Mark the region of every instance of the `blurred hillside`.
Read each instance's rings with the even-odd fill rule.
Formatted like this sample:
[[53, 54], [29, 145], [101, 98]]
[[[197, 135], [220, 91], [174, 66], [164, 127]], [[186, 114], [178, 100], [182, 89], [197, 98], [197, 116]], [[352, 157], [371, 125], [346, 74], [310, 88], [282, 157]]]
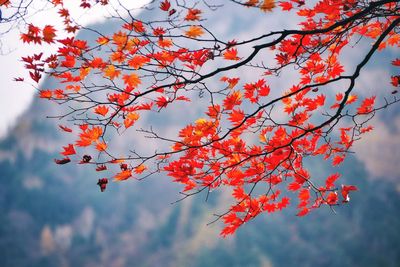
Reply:
[[[88, 168], [71, 165], [60, 166], [53, 163], [53, 158], [58, 157], [57, 152], [61, 137], [54, 121], [42, 119], [49, 111], [42, 101], [35, 101], [27, 114], [21, 118], [20, 122], [0, 144], [0, 252], [0, 266], [102, 266], [106, 267], [115, 266], [397, 266], [400, 261], [400, 216], [400, 195], [394, 184], [385, 180], [370, 180], [362, 164], [351, 158], [346, 162], [341, 171], [348, 181], [359, 186], [360, 191], [354, 194], [349, 205], [339, 208], [336, 215], [327, 208], [318, 210], [304, 218], [296, 218], [294, 209], [270, 216], [263, 216], [244, 226], [233, 238], [223, 239], [217, 236], [221, 226], [218, 222], [210, 226], [205, 226], [212, 218], [212, 212], [223, 211], [225, 203], [224, 196], [214, 194], [206, 204], [202, 195], [173, 205], [169, 204], [178, 198], [178, 189], [165, 177], [158, 176], [139, 182], [114, 183], [102, 194], [96, 185], [98, 177]], [[330, 167], [320, 165], [316, 171], [322, 174], [330, 172]]]
[[[168, 204], [179, 199], [179, 187], [163, 176], [154, 176], [139, 182], [132, 180], [122, 183], [112, 183], [103, 194], [95, 183], [101, 174], [95, 173], [92, 168], [70, 164], [61, 166], [54, 164], [53, 159], [59, 157], [60, 146], [66, 144], [65, 135], [57, 129], [57, 121], [45, 119], [45, 115], [62, 113], [57, 106], [41, 100], [35, 100], [27, 113], [22, 116], [17, 124], [0, 143], [0, 267], [65, 267], [192, 266], [239, 266], [269, 267], [274, 266], [400, 266], [400, 190], [389, 176], [373, 180], [363, 164], [354, 157], [349, 157], [340, 169], [334, 169], [323, 161], [312, 168], [317, 175], [325, 176], [333, 172], [343, 173], [343, 183], [356, 184], [360, 190], [352, 195], [351, 202], [333, 212], [327, 207], [316, 211], [303, 218], [295, 217], [296, 211], [290, 209], [278, 214], [264, 215], [240, 228], [235, 236], [223, 240], [218, 234], [221, 228], [221, 222], [206, 226], [213, 218], [212, 214], [225, 211], [227, 204], [224, 194], [213, 193], [207, 203], [203, 194], [175, 204]], [[114, 26], [108, 24], [96, 26], [112, 31]], [[238, 30], [246, 24], [235, 22]]]

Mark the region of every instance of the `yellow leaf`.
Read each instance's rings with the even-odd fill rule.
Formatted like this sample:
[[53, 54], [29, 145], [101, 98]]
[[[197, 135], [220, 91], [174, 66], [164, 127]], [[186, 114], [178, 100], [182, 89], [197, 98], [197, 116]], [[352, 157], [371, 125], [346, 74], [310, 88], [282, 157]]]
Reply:
[[347, 100], [346, 104], [350, 104], [355, 102], [358, 98], [357, 95], [349, 95], [348, 99]]
[[128, 114], [127, 117], [128, 118], [132, 120], [138, 120], [140, 116], [139, 114], [135, 112], [132, 112]]
[[196, 38], [204, 34], [204, 32], [202, 28], [198, 26], [190, 26], [188, 30], [185, 33], [186, 36], [192, 38]]
[[105, 37], [100, 37], [95, 41], [100, 45], [104, 45], [108, 43], [109, 41], [109, 39]]
[[195, 124], [199, 125], [207, 123], [207, 120], [204, 118], [200, 118], [196, 120], [195, 123]]
[[267, 140], [265, 134], [260, 134], [259, 137], [260, 141], [264, 143], [267, 143]]

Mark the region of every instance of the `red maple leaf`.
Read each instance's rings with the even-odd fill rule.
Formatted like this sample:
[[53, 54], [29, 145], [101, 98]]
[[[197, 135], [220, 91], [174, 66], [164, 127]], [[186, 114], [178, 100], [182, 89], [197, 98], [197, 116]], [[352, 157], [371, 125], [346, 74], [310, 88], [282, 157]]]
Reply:
[[160, 3], [160, 9], [164, 11], [169, 11], [169, 10], [171, 6], [170, 2], [168, 0], [164, 0], [164, 1]]
[[63, 155], [66, 156], [76, 154], [76, 152], [73, 145], [72, 144], [68, 144], [70, 145], [63, 147], [64, 151], [60, 153]]
[[348, 202], [350, 201], [349, 192], [352, 191], [356, 191], [359, 189], [356, 186], [352, 185], [342, 185], [341, 192], [343, 198], [343, 202]]

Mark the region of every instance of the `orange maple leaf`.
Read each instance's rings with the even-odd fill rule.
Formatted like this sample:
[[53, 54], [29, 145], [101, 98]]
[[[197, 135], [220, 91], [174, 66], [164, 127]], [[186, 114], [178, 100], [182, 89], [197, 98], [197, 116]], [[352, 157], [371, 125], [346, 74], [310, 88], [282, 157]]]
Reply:
[[52, 96], [52, 91], [50, 90], [40, 90], [39, 95], [40, 98], [45, 98], [50, 99]]
[[140, 21], [136, 21], [132, 23], [132, 27], [134, 31], [135, 30], [138, 33], [144, 33], [146, 31], [144, 27], [142, 22]]
[[147, 168], [145, 165], [142, 164], [140, 165], [135, 168], [135, 172], [136, 174], [140, 174], [144, 172]]
[[122, 63], [124, 62], [126, 57], [124, 53], [120, 51], [115, 51], [117, 52], [112, 53], [110, 57], [111, 60], [115, 62]]
[[208, 112], [206, 114], [211, 118], [217, 119], [218, 116], [220, 112], [220, 108], [221, 109], [219, 105], [215, 104], [216, 105], [212, 105], [208, 107]]
[[128, 38], [126, 33], [120, 31], [113, 34], [113, 41], [119, 48], [124, 47], [127, 43]]
[[199, 26], [190, 26], [188, 30], [185, 33], [186, 36], [192, 38], [196, 38], [204, 34], [204, 33], [203, 29]]
[[387, 41], [390, 46], [398, 46], [400, 43], [400, 34], [395, 34], [391, 36], [390, 36]]
[[158, 44], [159, 46], [163, 48], [167, 48], [173, 46], [173, 42], [172, 39], [168, 38], [161, 38], [163, 39], [159, 39]]
[[114, 179], [117, 181], [121, 181], [126, 180], [131, 177], [132, 177], [132, 171], [130, 170], [123, 170], [122, 172], [118, 173], [114, 176]]
[[107, 148], [107, 144], [103, 142], [97, 142], [96, 149], [99, 151], [105, 151]]
[[105, 37], [99, 37], [96, 41], [99, 45], [103, 45], [107, 44], [110, 40], [109, 38]]
[[272, 10], [275, 6], [275, 1], [273, 0], [264, 0], [260, 7], [261, 10], [265, 12], [267, 12], [272, 11]]
[[133, 68], [136, 69], [138, 69], [145, 65], [146, 63], [150, 62], [150, 59], [148, 57], [139, 55], [133, 57], [128, 61], [128, 65]]
[[90, 62], [90, 66], [93, 68], [97, 68], [101, 69], [105, 67], [106, 65], [106, 64], [102, 59], [102, 58], [97, 57], [95, 58]]
[[78, 146], [85, 147], [91, 145], [93, 141], [97, 141], [99, 139], [103, 132], [102, 128], [98, 126], [94, 127], [91, 129], [87, 129], [86, 127], [82, 127], [82, 129], [84, 129], [82, 133], [79, 134], [80, 139], [78, 141], [77, 139], [76, 145]]
[[348, 100], [347, 98], [346, 104], [351, 104], [357, 101], [358, 97], [357, 95], [349, 95]]
[[226, 97], [223, 102], [225, 109], [230, 110], [236, 105], [240, 105], [242, 102], [242, 95], [240, 91], [234, 91]]
[[231, 89], [232, 89], [236, 86], [240, 79], [241, 78], [236, 77], [232, 78], [230, 78], [223, 76], [220, 80], [224, 82], [227, 82], [228, 83], [228, 87]]
[[128, 128], [132, 126], [139, 118], [140, 117], [138, 113], [134, 112], [130, 112], [132, 113], [129, 113], [126, 117], [124, 121], [124, 124], [125, 128]]
[[120, 70], [116, 70], [114, 65], [108, 65], [104, 70], [104, 75], [112, 80], [118, 77], [121, 73], [121, 71]]
[[129, 75], [125, 75], [124, 74], [123, 79], [126, 85], [130, 86], [134, 88], [135, 88], [142, 83], [138, 75], [134, 73], [133, 73]]
[[109, 108], [104, 105], [100, 106], [97, 106], [94, 111], [97, 114], [104, 116], [108, 113], [109, 109]]
[[236, 61], [241, 59], [237, 56], [237, 54], [238, 52], [236, 48], [231, 48], [227, 50], [226, 50], [223, 55], [223, 57], [227, 60], [234, 60]]
[[243, 120], [245, 116], [244, 111], [240, 109], [234, 109], [231, 114], [230, 114], [228, 119], [231, 121], [234, 126], [235, 126], [241, 123]]

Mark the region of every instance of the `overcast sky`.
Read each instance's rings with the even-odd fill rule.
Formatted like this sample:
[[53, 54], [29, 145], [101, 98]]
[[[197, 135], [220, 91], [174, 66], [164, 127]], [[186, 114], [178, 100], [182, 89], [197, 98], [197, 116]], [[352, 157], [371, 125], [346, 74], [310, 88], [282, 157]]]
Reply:
[[[12, 78], [19, 77], [24, 77], [26, 81], [30, 82], [29, 74], [24, 70], [22, 62], [20, 60], [21, 56], [25, 56], [31, 54], [35, 51], [39, 51], [35, 46], [21, 45], [19, 38], [19, 30], [17, 29], [1, 37], [2, 49], [3, 55], [0, 55], [0, 123], [0, 137], [4, 136], [7, 130], [28, 107], [33, 98], [36, 90], [28, 83], [14, 82]], [[107, 13], [111, 9], [106, 10], [100, 6], [94, 10], [90, 10], [90, 13], [82, 13], [82, 9], [80, 9], [75, 6], [69, 6], [70, 10], [74, 17], [79, 19], [79, 23], [85, 25], [90, 23], [102, 21]], [[28, 17], [28, 21], [38, 26], [42, 27], [48, 24], [54, 25], [58, 28], [62, 24], [55, 10], [47, 10], [45, 11]], [[35, 6], [31, 6], [30, 11], [31, 15], [36, 10], [42, 9], [45, 5], [47, 0], [32, 1]], [[137, 8], [150, 0], [136, 0], [134, 1], [125, 1], [129, 8]], [[56, 52], [55, 46], [45, 46], [46, 52]], [[114, 7], [117, 0], [112, 0], [111, 3]], [[5, 28], [5, 25], [0, 25], [0, 31]], [[3, 8], [3, 16], [6, 17], [6, 13]], [[64, 34], [58, 32], [58, 38]], [[45, 20], [42, 19], [45, 15]]]

